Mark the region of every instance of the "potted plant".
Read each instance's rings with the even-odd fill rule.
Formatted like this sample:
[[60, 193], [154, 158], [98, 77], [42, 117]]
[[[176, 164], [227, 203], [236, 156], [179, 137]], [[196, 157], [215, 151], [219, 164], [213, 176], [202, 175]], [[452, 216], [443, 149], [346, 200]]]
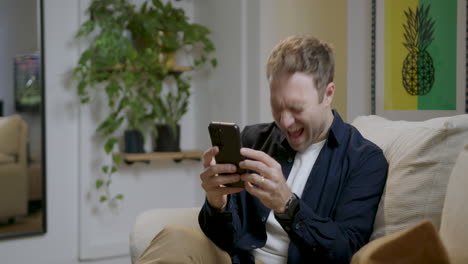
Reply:
[[[105, 154], [109, 155], [109, 164], [101, 168], [106, 177], [96, 180], [96, 188], [103, 191], [100, 201], [113, 201], [124, 198], [121, 194], [111, 195], [109, 189], [112, 174], [117, 171], [117, 166], [122, 160], [118, 154], [114, 154], [114, 149], [122, 136], [120, 131], [125, 130], [125, 152], [143, 152], [143, 134], [148, 126], [156, 133], [155, 123], [168, 125], [175, 132], [180, 118], [186, 113], [190, 94], [190, 82], [171, 61], [175, 52], [182, 49], [193, 57], [192, 69], [208, 62], [208, 55], [214, 51], [214, 46], [208, 37], [210, 31], [204, 26], [188, 22], [188, 18], [182, 9], [174, 7], [170, 2], [164, 4], [159, 0], [147, 1], [138, 9], [127, 0], [92, 0], [87, 10], [90, 15], [88, 20], [81, 25], [76, 37], [89, 39], [90, 44], [82, 53], [77, 65], [74, 70], [74, 75], [79, 81], [77, 88], [81, 103], [85, 104], [98, 99], [103, 93], [109, 113], [96, 128], [97, 133], [103, 137]], [[141, 145], [127, 144], [129, 138], [134, 138]], [[211, 59], [211, 64], [216, 67], [216, 59]]]
[[[209, 29], [202, 25], [190, 22], [183, 9], [174, 7], [171, 2], [163, 3], [159, 0], [153, 0], [142, 5], [139, 12], [134, 16], [128, 27], [134, 37], [135, 45], [141, 49], [147, 49], [160, 52], [160, 62], [167, 67], [167, 74], [162, 78], [167, 84], [162, 94], [155, 94], [151, 99], [152, 106], [151, 117], [156, 123], [154, 151], [180, 151], [179, 142], [180, 120], [187, 111], [190, 94], [190, 79], [184, 77], [181, 70], [175, 66], [175, 52], [182, 50], [193, 58], [191, 68], [196, 68], [208, 62], [208, 56], [216, 49], [213, 43], [208, 37], [210, 33]], [[212, 67], [216, 67], [217, 61], [213, 57], [210, 61]]]

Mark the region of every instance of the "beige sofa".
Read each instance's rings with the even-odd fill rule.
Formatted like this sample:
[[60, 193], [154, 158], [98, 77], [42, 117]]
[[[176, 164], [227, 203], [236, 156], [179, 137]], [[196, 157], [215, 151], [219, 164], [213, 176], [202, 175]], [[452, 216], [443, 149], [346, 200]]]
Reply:
[[[377, 214], [371, 241], [354, 256], [353, 263], [399, 263], [394, 259], [384, 262], [378, 253], [385, 252], [385, 247], [394, 240], [393, 245], [406, 245], [406, 250], [396, 248], [402, 255], [391, 253], [393, 257], [403, 257], [404, 253], [420, 250], [423, 245], [401, 243], [401, 239], [420, 231], [427, 233], [428, 226], [436, 230], [434, 238], [426, 244], [432, 246], [440, 239], [443, 251], [447, 251], [452, 263], [468, 263], [468, 207], [464, 205], [468, 198], [468, 193], [464, 190], [468, 184], [468, 114], [449, 117], [431, 119], [423, 122], [391, 121], [378, 116], [360, 116], [352, 123], [364, 135], [382, 148], [389, 163], [389, 174], [385, 190]], [[138, 216], [130, 236], [130, 250], [132, 262], [136, 260], [157, 233], [168, 223], [177, 223], [199, 228], [197, 221], [198, 208], [187, 208], [183, 209], [155, 209], [144, 212]], [[435, 250], [428, 249], [431, 253], [438, 254]]]
[[0, 117], [0, 218], [4, 218], [11, 219], [17, 216], [27, 215], [28, 193], [27, 164], [27, 125], [19, 114], [6, 117]]

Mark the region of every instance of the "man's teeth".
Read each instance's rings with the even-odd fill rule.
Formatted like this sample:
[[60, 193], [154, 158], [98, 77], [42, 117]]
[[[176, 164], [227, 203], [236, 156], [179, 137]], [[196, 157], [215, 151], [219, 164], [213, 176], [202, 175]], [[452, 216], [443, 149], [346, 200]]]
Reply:
[[299, 128], [296, 128], [292, 129], [288, 129], [289, 134], [290, 133], [294, 133], [299, 131], [301, 129]]

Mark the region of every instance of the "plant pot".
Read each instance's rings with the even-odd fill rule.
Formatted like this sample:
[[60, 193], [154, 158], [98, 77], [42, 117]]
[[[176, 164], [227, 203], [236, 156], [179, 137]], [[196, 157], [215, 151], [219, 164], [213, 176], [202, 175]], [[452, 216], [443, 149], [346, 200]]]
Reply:
[[174, 69], [172, 68], [176, 67], [176, 52], [173, 51], [166, 54], [164, 54], [164, 60], [167, 68]]
[[125, 152], [128, 153], [145, 153], [144, 148], [144, 139], [142, 133], [138, 130], [126, 130], [124, 134], [125, 146]]
[[154, 151], [157, 152], [180, 152], [180, 125], [175, 126], [177, 127], [175, 132], [174, 129], [170, 126], [165, 124], [163, 125], [156, 125], [157, 133], [157, 137], [155, 138]]

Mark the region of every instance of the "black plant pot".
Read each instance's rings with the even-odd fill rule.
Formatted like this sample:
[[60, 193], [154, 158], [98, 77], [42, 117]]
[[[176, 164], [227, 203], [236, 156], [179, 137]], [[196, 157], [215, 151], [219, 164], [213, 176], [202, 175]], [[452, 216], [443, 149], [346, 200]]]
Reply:
[[124, 134], [125, 144], [125, 152], [128, 153], [144, 153], [144, 139], [142, 133], [138, 130], [126, 130]]
[[154, 149], [155, 152], [179, 152], [180, 150], [180, 127], [178, 124], [176, 127], [176, 132], [171, 126], [167, 125], [156, 125], [157, 132], [157, 136], [155, 140]]

